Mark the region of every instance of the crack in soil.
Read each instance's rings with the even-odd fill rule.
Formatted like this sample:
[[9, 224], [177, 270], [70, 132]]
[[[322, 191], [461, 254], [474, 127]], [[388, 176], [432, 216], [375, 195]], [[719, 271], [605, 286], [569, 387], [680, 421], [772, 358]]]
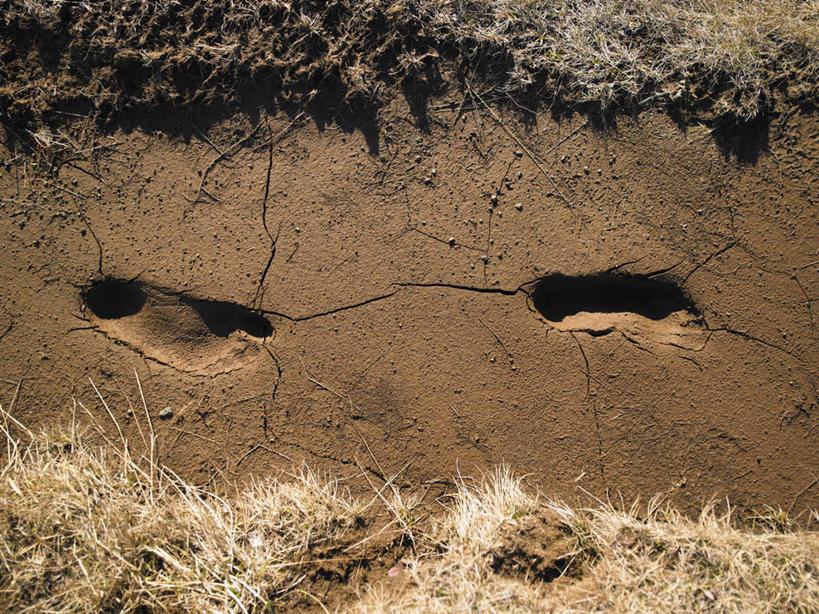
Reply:
[[498, 294], [506, 296], [513, 296], [522, 291], [529, 285], [539, 280], [537, 279], [525, 282], [514, 289], [495, 288], [477, 287], [444, 282], [397, 282], [392, 285], [403, 287], [430, 288], [438, 288], [451, 289], [481, 293], [486, 294]]
[[8, 325], [5, 330], [1, 333], [0, 334], [0, 341], [12, 330], [14, 323], [13, 321], [8, 324]]
[[389, 293], [369, 298], [357, 303], [343, 306], [322, 312], [301, 316], [293, 316], [280, 312], [272, 310], [259, 310], [265, 314], [280, 317], [293, 322], [300, 322], [322, 317], [349, 310], [364, 306], [376, 302], [389, 298], [397, 294], [400, 290], [396, 290]]
[[709, 332], [714, 333], [725, 332], [745, 339], [751, 341], [756, 342], [784, 353], [796, 360], [801, 364], [805, 364], [805, 360], [789, 350], [775, 344], [754, 336], [748, 333], [726, 327], [719, 328], [706, 328]]
[[301, 322], [357, 308], [395, 296], [404, 288], [435, 288], [450, 289], [487, 294], [497, 294], [507, 296], [514, 296], [538, 280], [531, 280], [522, 284], [515, 289], [493, 288], [476, 287], [442, 282], [396, 282], [390, 285], [399, 287], [390, 292], [372, 297], [353, 304], [346, 305], [321, 312], [299, 316], [295, 316], [279, 311], [263, 309], [257, 310], [261, 313], [276, 316], [294, 322]]

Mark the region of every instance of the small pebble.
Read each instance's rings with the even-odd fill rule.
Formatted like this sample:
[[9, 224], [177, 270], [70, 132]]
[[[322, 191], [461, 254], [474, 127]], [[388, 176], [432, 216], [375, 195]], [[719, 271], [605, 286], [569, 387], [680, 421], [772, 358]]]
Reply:
[[520, 202], [516, 203], [515, 203], [514, 207], [519, 211], [521, 211], [523, 207], [522, 203], [518, 203]]
[[456, 241], [454, 237], [449, 237], [448, 241], [450, 246], [453, 247], [455, 246]]
[[498, 205], [498, 197], [497, 195], [493, 195], [490, 197], [490, 201], [493, 207]]
[[171, 407], [169, 406], [166, 407], [160, 411], [159, 416], [162, 419], [169, 419], [173, 417], [174, 413]]

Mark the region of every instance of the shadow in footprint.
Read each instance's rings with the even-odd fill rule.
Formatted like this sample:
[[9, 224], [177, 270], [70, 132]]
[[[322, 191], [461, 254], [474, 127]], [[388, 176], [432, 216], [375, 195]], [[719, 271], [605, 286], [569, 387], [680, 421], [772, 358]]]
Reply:
[[692, 302], [678, 286], [668, 281], [638, 276], [629, 276], [610, 273], [602, 273], [590, 275], [571, 277], [560, 274], [549, 275], [536, 283], [531, 295], [535, 307], [548, 321], [559, 322], [570, 316], [583, 312], [592, 313], [633, 313], [652, 320], [661, 320], [681, 310], [696, 314], [696, 310]]
[[84, 299], [87, 306], [95, 316], [101, 319], [116, 319], [137, 314], [142, 308], [147, 300], [147, 296], [141, 287], [139, 283], [119, 280], [106, 280], [95, 283], [84, 292]]
[[258, 338], [265, 338], [270, 336], [273, 331], [272, 325], [265, 317], [242, 306], [226, 302], [206, 301], [183, 297], [179, 301], [189, 306], [196, 311], [211, 333], [219, 337], [227, 337], [237, 330], [241, 330], [251, 336]]

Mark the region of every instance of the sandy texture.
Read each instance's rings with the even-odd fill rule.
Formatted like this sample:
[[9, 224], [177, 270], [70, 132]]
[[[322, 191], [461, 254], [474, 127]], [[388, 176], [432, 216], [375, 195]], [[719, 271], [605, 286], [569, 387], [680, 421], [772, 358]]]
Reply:
[[[647, 496], [664, 493], [685, 510], [725, 495], [739, 508], [771, 504], [795, 511], [819, 504], [815, 470], [819, 460], [816, 420], [818, 354], [815, 303], [819, 288], [817, 116], [792, 114], [729, 148], [700, 126], [682, 130], [664, 115], [647, 113], [600, 132], [576, 117], [556, 121], [547, 114], [522, 118], [506, 112], [458, 108], [459, 97], [451, 106], [430, 107], [430, 131], [419, 133], [402, 101], [386, 110], [376, 133], [346, 132], [287, 117], [235, 117], [185, 139], [138, 131], [98, 137], [107, 147], [94, 164], [82, 159], [48, 177], [25, 161], [0, 168], [2, 263], [0, 267], [0, 400], [7, 405], [21, 379], [19, 419], [34, 425], [71, 418], [71, 394], [93, 404], [90, 376], [125, 426], [134, 429], [126, 399], [137, 400], [135, 368], [154, 416], [163, 462], [201, 482], [284, 468], [301, 459], [347, 476], [358, 472], [357, 463], [380, 475], [410, 466], [401, 478], [413, 483], [449, 478], [458, 469], [471, 475], [505, 460], [553, 496]], [[608, 271], [608, 284], [567, 289], [548, 319], [535, 282], [547, 275], [584, 276]], [[138, 298], [88, 300], [101, 279], [121, 280]], [[632, 302], [633, 291], [615, 285], [635, 276], [669, 285], [671, 295], [651, 285], [646, 300]], [[166, 405], [174, 409], [171, 421], [155, 418]]]

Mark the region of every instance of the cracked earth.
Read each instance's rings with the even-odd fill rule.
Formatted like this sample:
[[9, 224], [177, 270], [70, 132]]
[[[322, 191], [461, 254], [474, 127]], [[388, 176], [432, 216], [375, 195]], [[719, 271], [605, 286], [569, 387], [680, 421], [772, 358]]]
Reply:
[[175, 138], [139, 130], [99, 137], [106, 155], [63, 166], [55, 177], [18, 163], [0, 169], [4, 262], [0, 272], [0, 403], [15, 402], [19, 418], [35, 426], [71, 418], [72, 396], [94, 405], [93, 381], [128, 432], [138, 438], [132, 410], [139, 379], [152, 412], [172, 407], [172, 420], [155, 420], [163, 462], [201, 484], [288, 469], [301, 460], [344, 476], [367, 471], [386, 478], [406, 467], [400, 478], [412, 483], [445, 484], [457, 470], [470, 476], [504, 461], [555, 497], [664, 495], [683, 509], [696, 509], [709, 498], [727, 496], [739, 508], [771, 504], [794, 510], [818, 505], [819, 434], [816, 417], [819, 348], [814, 310], [819, 293], [819, 241], [816, 182], [819, 175], [819, 121], [792, 113], [771, 127], [769, 143], [752, 163], [725, 156], [703, 126], [682, 131], [663, 114], [647, 114], [602, 132], [578, 118], [557, 121], [545, 114], [524, 123], [517, 116], [441, 107], [428, 132], [419, 132], [398, 103], [384, 112], [376, 147], [359, 133], [318, 127], [303, 117], [226, 118], [208, 131]]

